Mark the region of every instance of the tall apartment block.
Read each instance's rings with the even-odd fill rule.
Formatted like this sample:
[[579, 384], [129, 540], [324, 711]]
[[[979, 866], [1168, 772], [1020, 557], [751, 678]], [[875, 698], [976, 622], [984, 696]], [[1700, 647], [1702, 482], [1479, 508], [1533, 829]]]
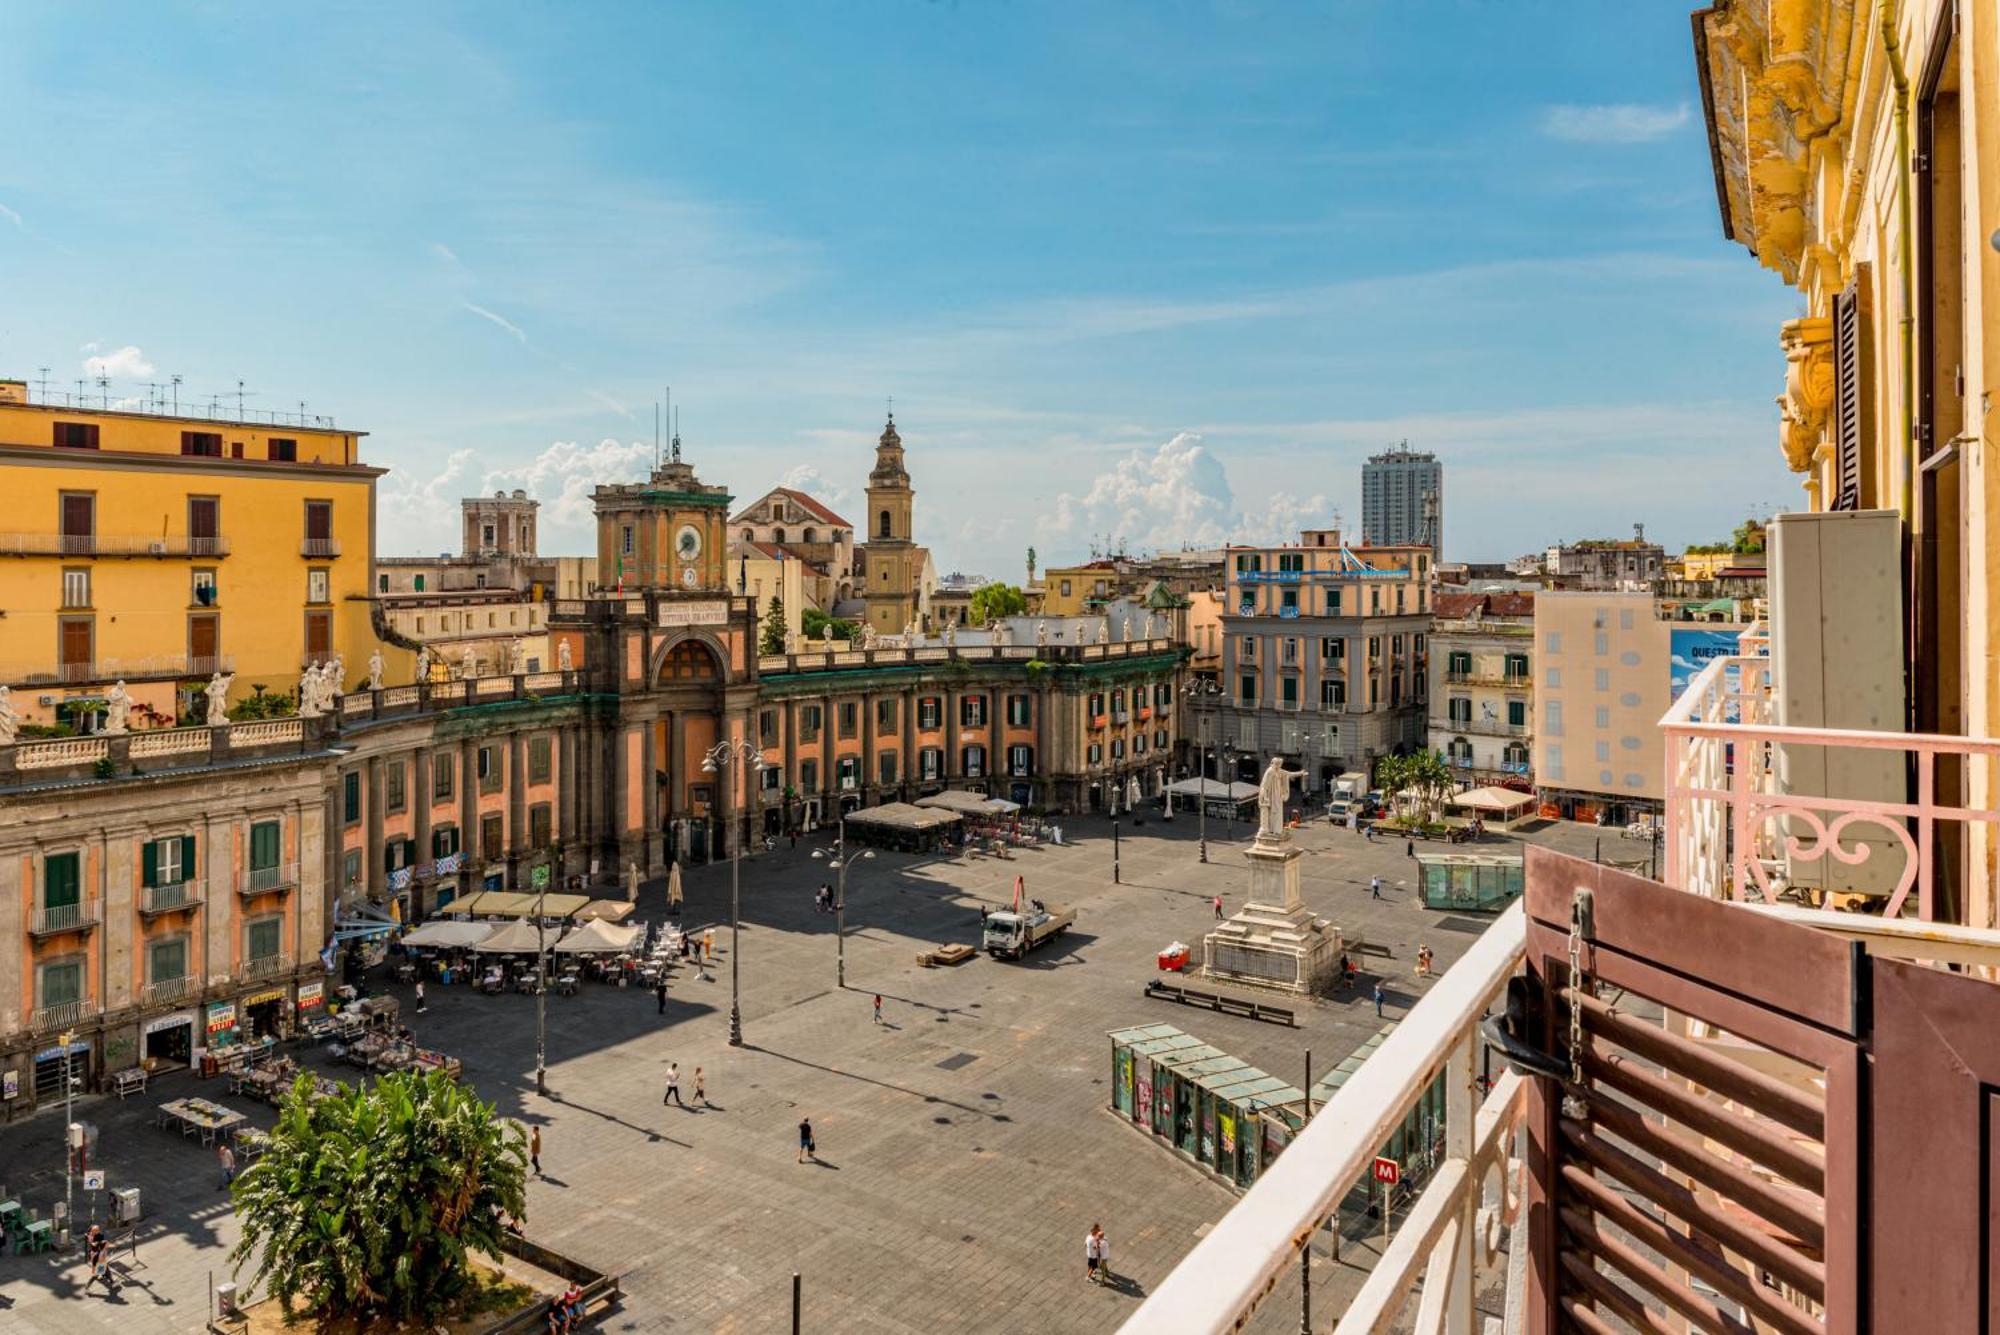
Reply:
[[1363, 543], [1370, 546], [1424, 545], [1436, 552], [1442, 552], [1442, 467], [1433, 453], [1411, 451], [1406, 441], [1391, 449], [1369, 457], [1363, 468]]

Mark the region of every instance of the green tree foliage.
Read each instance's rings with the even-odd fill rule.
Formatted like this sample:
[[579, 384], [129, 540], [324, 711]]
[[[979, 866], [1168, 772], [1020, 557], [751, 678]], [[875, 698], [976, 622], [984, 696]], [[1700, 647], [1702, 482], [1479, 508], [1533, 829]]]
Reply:
[[777, 655], [786, 652], [786, 628], [785, 610], [781, 597], [773, 595], [762, 625], [758, 652], [762, 655]]
[[523, 1131], [442, 1071], [423, 1075], [391, 1073], [366, 1088], [346, 1088], [325, 1099], [313, 1099], [310, 1080], [302, 1076], [282, 1102], [267, 1152], [239, 1176], [232, 1191], [243, 1235], [230, 1257], [236, 1268], [255, 1260], [254, 1282], [285, 1303], [298, 1302], [317, 1317], [435, 1321], [467, 1296], [472, 1279], [468, 1253], [499, 1254], [502, 1212], [519, 1221], [525, 1214], [526, 1155]]
[[969, 625], [982, 626], [998, 618], [1025, 614], [1027, 607], [1026, 599], [1021, 589], [1015, 586], [995, 583], [982, 586], [972, 593], [969, 608]]
[[1763, 523], [1753, 518], [1747, 520], [1733, 531], [1732, 550], [1737, 554], [1753, 554], [1765, 552], [1765, 527]]
[[228, 708], [228, 716], [232, 722], [242, 722], [289, 717], [294, 711], [293, 695], [283, 692], [265, 693], [260, 690], [251, 696], [240, 700]]
[[824, 639], [829, 627], [834, 638], [850, 640], [857, 638], [858, 628], [855, 622], [845, 619], [831, 618], [817, 608], [807, 607], [802, 614], [802, 633], [805, 639]]

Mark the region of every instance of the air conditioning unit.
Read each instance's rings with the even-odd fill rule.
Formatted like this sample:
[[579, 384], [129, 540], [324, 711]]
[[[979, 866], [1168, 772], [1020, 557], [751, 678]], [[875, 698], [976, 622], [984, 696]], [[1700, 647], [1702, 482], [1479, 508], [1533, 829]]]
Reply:
[[148, 553], [154, 555], [165, 555], [167, 550], [167, 543], [163, 540], [157, 540], [148, 543]]

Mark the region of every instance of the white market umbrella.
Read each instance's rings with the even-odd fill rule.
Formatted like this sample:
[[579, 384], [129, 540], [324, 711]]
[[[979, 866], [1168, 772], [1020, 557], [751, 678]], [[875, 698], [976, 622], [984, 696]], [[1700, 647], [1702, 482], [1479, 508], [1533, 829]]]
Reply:
[[667, 902], [670, 907], [678, 908], [682, 905], [683, 899], [682, 881], [680, 865], [676, 860], [670, 866], [667, 888]]
[[1128, 779], [1126, 794], [1126, 806], [1128, 810], [1136, 810], [1142, 800], [1139, 779], [1134, 775]]

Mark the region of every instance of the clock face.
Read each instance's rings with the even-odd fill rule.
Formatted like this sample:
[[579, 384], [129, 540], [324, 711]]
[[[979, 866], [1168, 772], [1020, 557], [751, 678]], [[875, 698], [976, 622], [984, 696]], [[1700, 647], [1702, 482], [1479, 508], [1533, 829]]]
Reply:
[[703, 543], [701, 532], [695, 525], [682, 525], [677, 534], [675, 548], [676, 554], [682, 562], [690, 563], [697, 559], [701, 552]]
[[690, 565], [682, 567], [681, 580], [684, 586], [691, 589], [696, 586], [698, 579], [696, 568]]

